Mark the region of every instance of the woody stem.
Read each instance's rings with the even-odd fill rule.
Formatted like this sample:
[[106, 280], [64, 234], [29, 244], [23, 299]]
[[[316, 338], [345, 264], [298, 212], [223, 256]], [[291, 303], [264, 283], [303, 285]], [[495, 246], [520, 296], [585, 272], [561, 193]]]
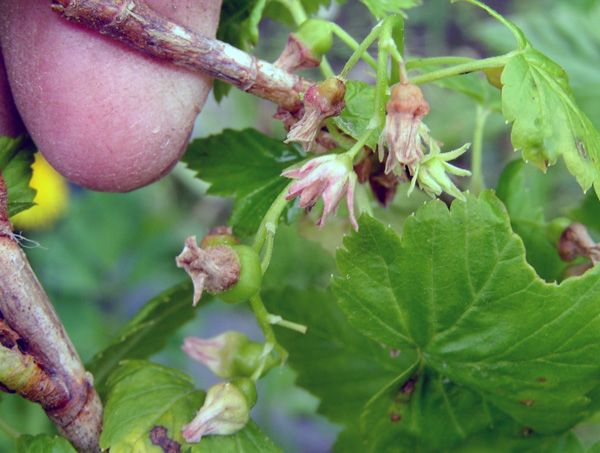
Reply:
[[136, 50], [149, 55], [195, 71], [200, 71], [237, 87], [242, 90], [269, 100], [290, 111], [296, 111], [302, 106], [300, 95], [315, 83], [257, 58], [223, 42], [208, 37], [166, 19], [147, 6], [143, 0], [130, 0], [126, 2], [115, 0], [54, 0], [51, 8], [65, 19], [85, 26], [122, 42]]

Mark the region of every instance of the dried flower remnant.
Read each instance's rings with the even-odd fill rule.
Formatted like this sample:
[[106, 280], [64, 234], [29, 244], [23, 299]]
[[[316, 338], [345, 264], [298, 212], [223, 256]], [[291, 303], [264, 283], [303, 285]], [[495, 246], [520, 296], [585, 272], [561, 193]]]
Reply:
[[282, 53], [274, 63], [275, 66], [290, 72], [294, 72], [300, 70], [310, 69], [318, 66], [321, 62], [321, 58], [313, 53], [306, 45], [293, 34], [290, 34], [286, 45]]
[[336, 215], [338, 206], [344, 194], [346, 194], [350, 220], [355, 230], [359, 230], [354, 213], [354, 191], [357, 179], [353, 169], [352, 158], [347, 155], [327, 155], [314, 158], [300, 168], [283, 172], [282, 176], [299, 180], [290, 186], [286, 197], [288, 201], [300, 195], [300, 207], [312, 208], [322, 196], [324, 203], [323, 215], [317, 224], [321, 228], [332, 211]]
[[236, 253], [230, 247], [223, 245], [212, 246], [205, 249], [198, 247], [195, 235], [186, 239], [184, 248], [180, 255], [176, 257], [176, 261], [177, 267], [182, 268], [186, 271], [192, 280], [194, 285], [193, 306], [197, 304], [201, 297], [204, 289], [211, 293], [218, 293], [226, 290], [235, 284], [238, 280], [240, 273], [240, 263]]
[[320, 64], [323, 56], [331, 48], [333, 40], [332, 33], [332, 24], [324, 20], [316, 18], [311, 18], [306, 20], [301, 24], [296, 33], [290, 34], [286, 46], [284, 50], [274, 65], [292, 73], [298, 70], [314, 68]]
[[401, 175], [405, 166], [414, 167], [423, 157], [421, 138], [419, 132], [422, 120], [429, 113], [429, 105], [424, 99], [422, 92], [419, 87], [413, 84], [400, 82], [392, 87], [390, 99], [386, 105], [386, 122], [378, 146], [380, 161], [384, 160], [384, 145], [388, 146], [388, 153], [385, 168], [385, 174], [392, 173]]
[[326, 80], [320, 85], [315, 85], [308, 89], [304, 97], [304, 113], [301, 119], [290, 128], [287, 138], [284, 142], [297, 142], [302, 144], [304, 150], [311, 150], [319, 132], [323, 121], [328, 118], [339, 115], [342, 110], [346, 105], [344, 100], [346, 89], [344, 82], [334, 76]]
[[557, 245], [558, 252], [561, 259], [568, 262], [573, 260], [580, 256], [588, 258], [594, 267], [600, 260], [600, 245], [596, 244], [589, 235], [585, 226], [580, 223], [576, 222], [565, 229], [561, 236]]

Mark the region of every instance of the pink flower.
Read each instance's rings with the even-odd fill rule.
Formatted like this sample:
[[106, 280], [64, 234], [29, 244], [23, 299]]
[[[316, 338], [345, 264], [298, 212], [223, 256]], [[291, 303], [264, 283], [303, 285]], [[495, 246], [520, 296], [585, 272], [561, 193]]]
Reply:
[[409, 83], [398, 83], [391, 88], [391, 96], [386, 105], [386, 123], [379, 142], [379, 158], [383, 161], [384, 145], [388, 146], [388, 155], [385, 167], [385, 174], [393, 173], [399, 176], [403, 171], [405, 166], [412, 168], [423, 158], [423, 151], [419, 131], [422, 119], [429, 111], [429, 105], [425, 100], [419, 87]]
[[339, 203], [346, 192], [350, 220], [355, 230], [359, 230], [354, 213], [354, 190], [357, 178], [352, 165], [352, 159], [345, 154], [337, 155], [333, 154], [318, 157], [311, 160], [300, 168], [283, 172], [282, 176], [289, 178], [298, 179], [289, 189], [286, 199], [290, 200], [300, 195], [300, 207], [312, 208], [322, 196], [324, 203], [323, 215], [317, 225], [321, 228], [332, 211], [335, 216]]

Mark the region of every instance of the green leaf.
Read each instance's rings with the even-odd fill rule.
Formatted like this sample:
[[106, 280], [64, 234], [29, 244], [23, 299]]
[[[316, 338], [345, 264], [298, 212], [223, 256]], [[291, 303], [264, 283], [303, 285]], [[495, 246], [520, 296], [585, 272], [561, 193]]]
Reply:
[[111, 453], [130, 452], [134, 451], [161, 452], [161, 448], [153, 445], [150, 439], [150, 431], [156, 427], [166, 428], [169, 438], [180, 444], [184, 443], [181, 433], [182, 426], [190, 422], [194, 417], [196, 412], [202, 405], [206, 393], [194, 390], [194, 385], [191, 378], [177, 370], [143, 361], [134, 360], [123, 362], [110, 377], [108, 384], [109, 390], [104, 412], [104, 421], [100, 444], [103, 449], [111, 448]]
[[[93, 374], [96, 388], [101, 395], [105, 395], [108, 376], [119, 366], [121, 360], [130, 359], [141, 359], [146, 358], [159, 351], [165, 346], [168, 339], [181, 326], [194, 318], [196, 312], [192, 304], [192, 295], [193, 291], [191, 281], [186, 281], [161, 294], [147, 303], [120, 331], [113, 342], [96, 354], [86, 368]], [[212, 301], [212, 296], [205, 293], [199, 302], [199, 307]]]
[[212, 436], [203, 438], [201, 442], [192, 446], [191, 453], [211, 453], [215, 452], [224, 453], [281, 453], [282, 450], [275, 445], [270, 439], [263, 434], [255, 423], [251, 420], [244, 429], [232, 436]]
[[375, 18], [379, 20], [384, 18], [390, 14], [402, 14], [403, 10], [412, 8], [421, 4], [421, 0], [359, 0], [366, 5]]
[[[289, 9], [284, 6], [283, 2], [274, 1], [270, 1], [265, 11], [266, 15], [272, 19], [285, 24], [294, 29], [299, 25], [291, 14]], [[303, 9], [308, 16], [316, 14], [321, 7], [328, 8], [331, 4], [331, 0], [299, 0], [298, 3], [300, 3]], [[335, 0], [337, 4], [342, 4], [346, 2], [346, 0]]]
[[[346, 84], [347, 91], [345, 97], [346, 106], [339, 116], [333, 118], [333, 122], [345, 133], [358, 140], [361, 136], [363, 136], [373, 115], [375, 96], [375, 88], [365, 82], [359, 81], [348, 81]], [[375, 134], [373, 134], [371, 139], [365, 144], [374, 150], [381, 133], [381, 129]]]
[[36, 192], [29, 184], [31, 177], [31, 166], [34, 161], [34, 154], [36, 150], [33, 144], [29, 139], [22, 137], [16, 139], [12, 139], [8, 137], [0, 137], [0, 170], [7, 185], [8, 199], [8, 216], [10, 217], [33, 206], [33, 202]]
[[353, 329], [335, 303], [335, 299], [329, 291], [310, 289], [303, 291], [290, 288], [284, 288], [277, 291], [270, 291], [264, 294], [263, 298], [270, 312], [280, 315], [286, 319], [306, 325], [308, 329], [305, 335], [286, 329], [276, 327], [277, 338], [290, 353], [288, 362], [298, 373], [297, 384], [321, 399], [318, 411], [334, 422], [350, 426], [358, 423], [360, 413], [369, 399], [383, 388], [392, 380], [412, 367], [416, 358], [415, 352], [408, 351], [395, 358], [390, 357], [390, 352]]
[[590, 192], [585, 196], [580, 205], [571, 211], [568, 215], [575, 221], [577, 221], [596, 231], [596, 233], [600, 233], [600, 201], [595, 194]]
[[227, 0], [223, 2], [217, 34], [217, 39], [228, 43], [244, 50], [249, 50], [256, 42], [259, 36], [253, 36], [251, 31], [252, 27], [248, 26], [247, 21], [251, 18], [254, 7], [262, 1], [258, 0]]
[[35, 436], [26, 434], [19, 437], [16, 442], [16, 453], [76, 453], [76, 451], [68, 441], [64, 438], [56, 436], [51, 436], [47, 434], [39, 434]]
[[516, 160], [509, 164], [500, 176], [496, 190], [498, 196], [505, 204], [509, 213], [513, 230], [520, 236], [524, 243], [528, 263], [532, 265], [540, 277], [549, 282], [558, 280], [566, 264], [559, 258], [555, 244], [550, 243], [546, 235], [546, 228], [548, 223], [545, 219], [543, 205], [551, 189], [550, 185], [551, 181], [532, 167], [527, 165], [521, 160]]
[[[144, 361], [134, 360], [125, 362], [110, 376], [108, 397], [104, 413], [104, 426], [100, 445], [104, 449], [110, 448], [111, 453], [138, 451], [160, 453], [164, 451], [161, 447], [153, 445], [150, 439], [150, 432], [158, 427], [165, 428], [167, 437], [183, 447], [182, 451], [186, 451], [190, 445], [184, 442], [181, 434], [183, 425], [189, 423], [203, 404], [205, 393], [195, 389], [191, 378], [178, 370]], [[251, 420], [246, 427], [234, 435], [225, 437], [217, 436], [205, 436], [200, 443], [192, 447], [193, 452], [272, 452], [280, 451], [260, 431]]]
[[[224, 196], [234, 196], [236, 199], [229, 224], [233, 226], [235, 235], [246, 236], [255, 233], [262, 219], [274, 200], [289, 183], [289, 179], [280, 177], [281, 171], [305, 158], [302, 152], [277, 140], [268, 137], [253, 129], [247, 129], [242, 131], [227, 130], [220, 134], [206, 138], [194, 140], [189, 146], [182, 160], [192, 169], [196, 171], [199, 178], [211, 183], [207, 193]], [[292, 206], [284, 210], [281, 218], [290, 223], [300, 211]]]
[[575, 177], [585, 192], [593, 183], [596, 192], [600, 197], [600, 135], [588, 118], [578, 108], [571, 92], [565, 72], [555, 63], [533, 48], [529, 47], [520, 53], [510, 58], [502, 73], [502, 108], [505, 119], [513, 123], [511, 140], [515, 149], [523, 151], [523, 158], [544, 170], [562, 155], [570, 173]]
[[427, 203], [405, 222], [401, 240], [395, 232], [368, 216], [361, 217], [358, 232], [344, 241], [346, 249], [338, 251], [337, 262], [341, 277], [334, 278], [333, 289], [353, 326], [376, 341], [395, 349], [419, 351], [423, 363], [454, 383], [476, 393], [519, 423], [542, 435], [556, 434], [568, 429], [588, 415], [592, 405], [587, 395], [600, 384], [600, 307], [597, 303], [600, 293], [600, 270], [596, 268], [579, 277], [567, 279], [559, 285], [545, 283], [526, 262], [522, 241], [510, 230], [510, 222], [503, 204], [490, 192], [485, 192], [477, 199], [469, 194], [466, 202], [454, 201], [451, 211], [439, 200]]
[[414, 451], [419, 448], [431, 451], [442, 451], [453, 445], [459, 444], [471, 434], [489, 427], [493, 422], [486, 403], [474, 392], [461, 388], [432, 370], [424, 370], [408, 382], [409, 375], [400, 375], [367, 404], [361, 418], [361, 429], [364, 443], [368, 446], [365, 451], [376, 452], [386, 450], [387, 446], [394, 445], [394, 451]]

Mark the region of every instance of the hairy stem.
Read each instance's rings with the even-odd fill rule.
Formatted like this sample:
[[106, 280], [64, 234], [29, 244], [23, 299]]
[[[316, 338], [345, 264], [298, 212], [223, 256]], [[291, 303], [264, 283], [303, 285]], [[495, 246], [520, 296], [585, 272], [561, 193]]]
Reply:
[[195, 71], [200, 71], [235, 86], [244, 91], [272, 101], [290, 111], [296, 111], [302, 106], [300, 94], [306, 91], [314, 82], [288, 72], [225, 43], [205, 36], [166, 19], [147, 6], [142, 0], [121, 1], [117, 0], [54, 0], [52, 9], [69, 21], [80, 24], [124, 43], [134, 49], [146, 54]]
[[470, 189], [473, 194], [478, 195], [485, 187], [483, 176], [482, 152], [483, 138], [486, 120], [490, 113], [491, 112], [478, 104], [476, 110], [475, 128], [471, 150], [472, 155], [471, 170], [472, 174], [471, 178]]
[[460, 64], [446, 68], [434, 71], [413, 77], [411, 80], [412, 83], [419, 85], [459, 75], [470, 73], [489, 68], [505, 66], [511, 54], [508, 54], [503, 56], [493, 57], [481, 60], [477, 60]]

